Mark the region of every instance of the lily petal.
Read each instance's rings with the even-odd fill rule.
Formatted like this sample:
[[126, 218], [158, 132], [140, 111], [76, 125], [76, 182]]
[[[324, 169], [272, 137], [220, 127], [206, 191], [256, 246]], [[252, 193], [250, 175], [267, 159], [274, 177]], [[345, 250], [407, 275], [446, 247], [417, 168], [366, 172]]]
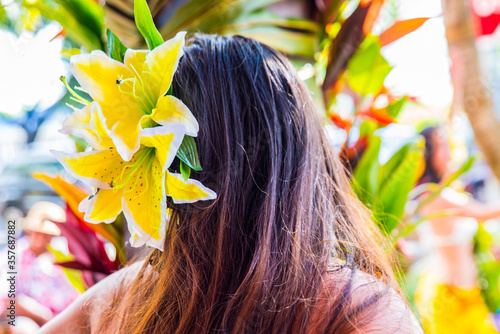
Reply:
[[161, 166], [162, 173], [166, 171], [174, 159], [183, 139], [185, 132], [185, 127], [181, 124], [169, 124], [167, 125], [151, 128], [142, 129], [141, 140], [141, 144], [148, 147], [155, 147], [155, 154]]
[[[113, 142], [110, 136], [110, 131], [106, 125], [106, 119], [103, 114], [100, 105], [95, 101], [91, 110], [91, 116], [89, 124], [91, 128], [97, 136], [99, 141], [98, 145], [101, 147], [100, 149], [105, 149], [113, 146]], [[95, 147], [94, 148], [98, 149], [100, 148]]]
[[120, 176], [123, 168], [119, 167], [124, 163], [120, 156], [114, 148], [110, 148], [105, 150], [66, 154], [58, 151], [51, 151], [70, 174], [76, 178], [89, 185], [102, 189], [110, 189], [112, 188], [110, 184]]
[[119, 214], [122, 210], [122, 200], [123, 190], [105, 189], [100, 189], [97, 193], [86, 198], [79, 203], [79, 212], [85, 212], [84, 220], [91, 223], [97, 224], [102, 223], [106, 223], [108, 224], [114, 222]]
[[63, 123], [63, 127], [58, 131], [64, 134], [72, 133], [83, 138], [96, 150], [102, 150], [113, 146], [113, 142], [109, 136], [109, 132], [105, 125], [105, 120], [98, 102], [93, 102], [83, 108], [75, 111], [66, 118]]
[[117, 151], [125, 161], [130, 161], [131, 157], [140, 149], [140, 133], [142, 129], [141, 124], [141, 119], [144, 115], [123, 110], [122, 116], [118, 118], [115, 122], [109, 120], [109, 113], [106, 114], [107, 124], [113, 124], [109, 135], [112, 139]]
[[[131, 246], [137, 248], [147, 244], [152, 247], [154, 247], [162, 251], [164, 250], [164, 236], [159, 240], [155, 240], [148, 235], [138, 226], [134, 224], [127, 224], [130, 234], [129, 243], [130, 241]], [[166, 212], [167, 214], [166, 221], [169, 223], [172, 209], [167, 208]]]
[[130, 186], [126, 187], [122, 203], [125, 216], [129, 225], [129, 229], [140, 237], [144, 237], [148, 244], [157, 246], [164, 240], [166, 225], [166, 200], [164, 184], [165, 179], [165, 175], [161, 170], [161, 166], [158, 160], [154, 158], [150, 169], [143, 170], [135, 175], [135, 179], [130, 181]]
[[167, 171], [165, 181], [166, 187], [166, 194], [172, 198], [174, 203], [178, 204], [191, 203], [201, 200], [212, 200], [217, 197], [216, 193], [210, 189], [202, 185], [202, 183], [196, 180], [192, 179], [184, 180], [181, 174], [171, 173]]
[[130, 235], [129, 241], [132, 247], [137, 248], [144, 246], [146, 244], [149, 246], [156, 248], [162, 251], [164, 250], [164, 237], [158, 240], [153, 239], [152, 237], [142, 231], [137, 231], [132, 224], [128, 224], [128, 228], [131, 236]]
[[140, 148], [140, 118], [151, 111], [144, 110], [139, 99], [134, 95], [133, 88], [133, 82], [120, 83], [127, 79], [135, 79], [134, 73], [125, 65], [108, 57], [103, 51], [94, 51], [90, 54], [78, 55], [71, 57], [70, 66], [71, 71], [80, 84], [100, 105], [105, 118], [107, 128], [111, 130], [109, 134], [119, 153], [125, 161], [129, 161], [134, 153]]
[[148, 53], [146, 57], [146, 67], [150, 74], [150, 88], [153, 92], [155, 97], [158, 98], [165, 95], [169, 88], [174, 74], [177, 68], [179, 61], [183, 54], [183, 48], [186, 40], [184, 40], [186, 32], [179, 32], [175, 37], [165, 42]]
[[70, 60], [70, 70], [84, 90], [88, 92], [93, 99], [101, 103], [110, 102], [118, 96], [122, 94], [117, 84], [117, 80], [121, 80], [129, 78], [134, 78], [133, 72], [123, 64], [109, 57], [103, 52], [99, 50], [95, 50], [88, 54], [83, 54], [72, 56]]
[[129, 240], [131, 247], [137, 248], [141, 247], [147, 243], [151, 238], [145, 234], [139, 234], [139, 232], [133, 229], [133, 227], [129, 224], [128, 224], [130, 235], [130, 236]]
[[140, 75], [142, 74], [144, 69], [143, 68], [145, 64], [146, 58], [146, 56], [149, 52], [149, 50], [140, 50], [128, 49], [125, 53], [124, 62], [125, 66], [126, 66], [134, 71], [134, 70]]
[[199, 129], [199, 125], [196, 119], [186, 105], [182, 101], [171, 95], [159, 97], [157, 105], [150, 117], [157, 123], [161, 125], [176, 123], [183, 124], [186, 128], [186, 134], [195, 137], [197, 136]]
[[63, 122], [62, 127], [58, 132], [65, 134], [73, 134], [81, 137], [87, 141], [94, 149], [105, 149], [100, 144], [99, 138], [90, 125], [91, 111], [94, 106], [97, 102], [92, 102], [83, 108], [75, 111], [68, 116]]

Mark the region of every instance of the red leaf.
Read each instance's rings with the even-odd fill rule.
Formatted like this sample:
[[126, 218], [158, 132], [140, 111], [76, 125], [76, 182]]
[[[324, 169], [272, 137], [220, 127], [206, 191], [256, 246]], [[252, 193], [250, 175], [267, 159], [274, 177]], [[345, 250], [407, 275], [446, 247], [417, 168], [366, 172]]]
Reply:
[[324, 81], [322, 87], [323, 93], [328, 93], [332, 90], [341, 74], [343, 73], [350, 59], [357, 50], [366, 36], [365, 30], [370, 31], [384, 1], [385, 0], [363, 0], [354, 11], [343, 23], [339, 32], [332, 42], [329, 49], [328, 62]]
[[330, 120], [337, 126], [342, 129], [347, 130], [352, 126], [352, 121], [348, 119], [344, 119], [339, 115], [336, 113], [331, 112], [330, 115]]
[[73, 213], [69, 206], [66, 204], [66, 213], [67, 221], [64, 223], [56, 223], [60, 229], [62, 235], [67, 239], [69, 251], [74, 257], [73, 261], [62, 263], [59, 265], [74, 269], [92, 272], [88, 275], [84, 275], [85, 281], [89, 287], [95, 283], [93, 280], [95, 273], [100, 273], [104, 275], [108, 275], [117, 270], [119, 265], [117, 260], [111, 262], [105, 250], [104, 243], [93, 230], [88, 227], [86, 223]]
[[423, 25], [430, 17], [420, 17], [422, 18], [417, 18], [400, 21], [395, 22], [392, 26], [380, 34], [379, 38], [382, 46], [385, 46], [410, 33], [414, 31]]
[[392, 123], [396, 123], [396, 120], [388, 114], [385, 108], [376, 109], [372, 108], [368, 108], [370, 109], [360, 111], [358, 114], [360, 116], [370, 118], [374, 120], [380, 124], [387, 125], [391, 124]]
[[90, 270], [90, 268], [89, 266], [78, 261], [69, 261], [65, 262], [61, 262], [57, 263], [59, 265], [66, 268], [78, 270], [82, 271], [83, 270]]
[[370, 6], [365, 20], [363, 24], [363, 33], [366, 35], [370, 34], [371, 31], [375, 22], [379, 15], [382, 6], [385, 1], [386, 0], [374, 0], [368, 1], [364, 0], [366, 1], [361, 1], [361, 5], [368, 5]]

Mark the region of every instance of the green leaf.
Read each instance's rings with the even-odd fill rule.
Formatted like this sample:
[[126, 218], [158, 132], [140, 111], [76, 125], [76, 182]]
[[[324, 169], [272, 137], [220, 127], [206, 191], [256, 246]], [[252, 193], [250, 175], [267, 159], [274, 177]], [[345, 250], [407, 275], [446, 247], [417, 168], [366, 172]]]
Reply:
[[189, 167], [197, 172], [202, 170], [199, 159], [196, 144], [193, 137], [189, 136], [184, 136], [183, 142], [181, 144], [177, 153], [177, 157]]
[[97, 36], [102, 40], [104, 29], [104, 11], [100, 4], [93, 0], [52, 0], [59, 4], [68, 10], [80, 23], [80, 24], [85, 26], [93, 32]]
[[399, 224], [404, 213], [404, 209], [407, 201], [408, 195], [418, 181], [416, 177], [420, 170], [424, 158], [422, 149], [419, 149], [409, 152], [393, 171], [387, 179], [385, 183], [381, 185], [381, 189], [379, 193], [380, 204], [382, 205], [383, 211], [383, 216], [381, 220], [387, 232], [390, 232]]
[[236, 35], [241, 35], [248, 38], [252, 38], [260, 42], [270, 46], [279, 51], [288, 55], [292, 55], [313, 59], [318, 41], [316, 34], [305, 32], [289, 30], [280, 27], [266, 26], [259, 26], [259, 27], [235, 29], [226, 31], [225, 34]]
[[147, 4], [146, 0], [134, 0], [134, 16], [137, 27], [140, 32], [144, 38], [150, 50], [152, 50], [163, 43], [163, 38], [154, 24], [151, 13]]
[[373, 134], [379, 127], [377, 123], [373, 120], [369, 119], [366, 119], [360, 124], [359, 129], [359, 137], [361, 138], [366, 136], [369, 137], [373, 136]]
[[399, 150], [395, 152], [387, 162], [380, 168], [378, 177], [379, 191], [381, 191], [382, 186], [385, 185], [398, 167], [410, 153], [416, 150], [423, 149], [425, 144], [423, 138], [420, 138], [416, 141], [412, 141], [402, 146]]
[[317, 23], [313, 21], [302, 19], [288, 19], [282, 18], [267, 9], [260, 9], [251, 13], [241, 16], [234, 22], [230, 22], [223, 24], [219, 24], [213, 27], [217, 29], [215, 32], [226, 35], [240, 35], [255, 39], [260, 42], [270, 46], [283, 53], [290, 55], [299, 56], [312, 60], [317, 50], [318, 40], [320, 29]]
[[392, 69], [380, 52], [381, 44], [376, 36], [370, 36], [362, 43], [359, 50], [354, 55], [349, 62], [347, 68], [347, 81], [350, 87], [356, 92], [362, 95], [377, 94], [381, 89], [386, 77]]
[[386, 109], [387, 113], [392, 117], [396, 119], [399, 115], [401, 111], [402, 111], [408, 100], [407, 96], [403, 96], [402, 98], [390, 104]]
[[80, 46], [84, 46], [89, 50], [99, 49], [104, 50], [104, 46], [101, 34], [103, 30], [104, 22], [104, 12], [100, 5], [91, 0], [66, 1], [48, 1], [24, 2], [22, 5], [28, 9], [37, 9], [45, 18], [56, 21], [64, 28], [68, 38]]
[[179, 31], [183, 31], [211, 33], [219, 33], [221, 28], [229, 23], [236, 22], [239, 18], [247, 17], [257, 10], [281, 0], [254, 0], [250, 1], [246, 0], [181, 0], [176, 2], [177, 6], [172, 6], [173, 11], [165, 11], [157, 16], [162, 35], [167, 38], [171, 38]]
[[363, 154], [353, 173], [353, 187], [358, 197], [365, 205], [369, 206], [374, 200], [377, 194], [377, 184], [379, 169], [380, 166], [378, 160], [381, 143], [381, 137], [374, 135], [370, 135], [368, 142], [368, 146], [366, 150]]
[[72, 134], [69, 134], [70, 138], [74, 141], [77, 152], [84, 152], [89, 145], [86, 140], [80, 137], [76, 136]]
[[[77, 290], [82, 293], [86, 291], [88, 288], [85, 283], [81, 270], [71, 269], [60, 266], [66, 276], [68, 280], [72, 285]], [[54, 257], [57, 264], [62, 262], [71, 261], [75, 260], [73, 254], [65, 254], [55, 249], [49, 245], [47, 250], [52, 253]]]
[[108, 43], [108, 49], [109, 55], [111, 58], [120, 62], [123, 62], [124, 60], [125, 53], [127, 49], [120, 40], [112, 31], [108, 29], [107, 31]]
[[181, 160], [180, 165], [180, 171], [182, 176], [184, 180], [185, 181], [187, 181], [189, 179], [191, 172], [191, 168], [188, 166]]

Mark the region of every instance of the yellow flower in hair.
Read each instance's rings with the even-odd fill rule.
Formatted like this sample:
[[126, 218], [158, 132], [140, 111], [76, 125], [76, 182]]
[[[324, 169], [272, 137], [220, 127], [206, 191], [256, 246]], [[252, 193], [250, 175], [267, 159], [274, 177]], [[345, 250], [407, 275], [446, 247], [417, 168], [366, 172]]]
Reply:
[[65, 120], [62, 132], [78, 134], [88, 141], [96, 150], [80, 153], [66, 154], [59, 152], [54, 153], [66, 170], [78, 179], [91, 186], [97, 188], [96, 192], [81, 202], [79, 206], [80, 211], [85, 212], [85, 220], [92, 223], [112, 223], [120, 212], [124, 212], [132, 236], [131, 240], [133, 247], [147, 244], [162, 250], [167, 218], [166, 195], [171, 196], [176, 203], [185, 203], [216, 198], [215, 193], [197, 181], [189, 179], [185, 181], [178, 175], [167, 170], [171, 164], [183, 139], [186, 130], [184, 124], [169, 124], [152, 128], [142, 129], [140, 133], [140, 148], [134, 153], [129, 161], [122, 158], [115, 147], [104, 147], [111, 142], [110, 131], [106, 126], [106, 120], [98, 102], [93, 102], [84, 108], [73, 113]]
[[[141, 145], [141, 132], [143, 127], [150, 127], [175, 123], [183, 124], [187, 135], [196, 137], [199, 127], [197, 121], [182, 101], [170, 95], [165, 95], [169, 89], [183, 51], [185, 32], [180, 32], [173, 38], [165, 42], [152, 50], [136, 50], [128, 49], [125, 54], [124, 63], [119, 62], [107, 56], [104, 52], [97, 50], [91, 53], [73, 56], [70, 62], [70, 70], [81, 86], [93, 99], [99, 103], [106, 121], [105, 125], [110, 130], [109, 135], [117, 152], [124, 161], [130, 161]], [[77, 127], [81, 128], [90, 125], [82, 118]]]

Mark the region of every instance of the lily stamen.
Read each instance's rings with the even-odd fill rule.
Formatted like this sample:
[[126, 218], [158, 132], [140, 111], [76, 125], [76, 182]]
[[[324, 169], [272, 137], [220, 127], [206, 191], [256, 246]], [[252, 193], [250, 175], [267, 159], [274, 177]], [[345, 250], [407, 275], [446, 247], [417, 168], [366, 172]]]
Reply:
[[[141, 106], [141, 110], [146, 114], [151, 114], [151, 109], [143, 99], [136, 92], [136, 86], [138, 83], [136, 79], [134, 78], [128, 78], [126, 79], [118, 79], [117, 78], [116, 83], [118, 86], [119, 91], [124, 94], [127, 95], [131, 96], [139, 102]], [[128, 91], [123, 87], [131, 89]]]
[[[148, 92], [149, 91], [145, 90], [145, 86], [143, 80], [141, 76], [132, 64], [130, 64], [130, 68], [132, 69], [136, 76], [136, 81], [138, 84], [139, 84], [139, 88], [141, 92], [141, 96], [145, 97], [146, 98], [148, 103], [151, 105], [151, 110], [155, 104]], [[140, 80], [137, 82], [137, 79]]]
[[89, 103], [86, 103], [72, 96], [71, 95], [70, 100], [74, 101], [83, 105], [87, 105]]
[[[66, 87], [67, 89], [70, 93], [75, 99], [76, 100], [78, 100], [78, 102], [83, 104], [86, 105], [90, 103], [91, 102], [82, 97], [78, 94], [69, 86], [67, 82], [66, 77], [62, 76], [61, 75], [60, 79]], [[79, 87], [75, 87], [76, 90]]]

